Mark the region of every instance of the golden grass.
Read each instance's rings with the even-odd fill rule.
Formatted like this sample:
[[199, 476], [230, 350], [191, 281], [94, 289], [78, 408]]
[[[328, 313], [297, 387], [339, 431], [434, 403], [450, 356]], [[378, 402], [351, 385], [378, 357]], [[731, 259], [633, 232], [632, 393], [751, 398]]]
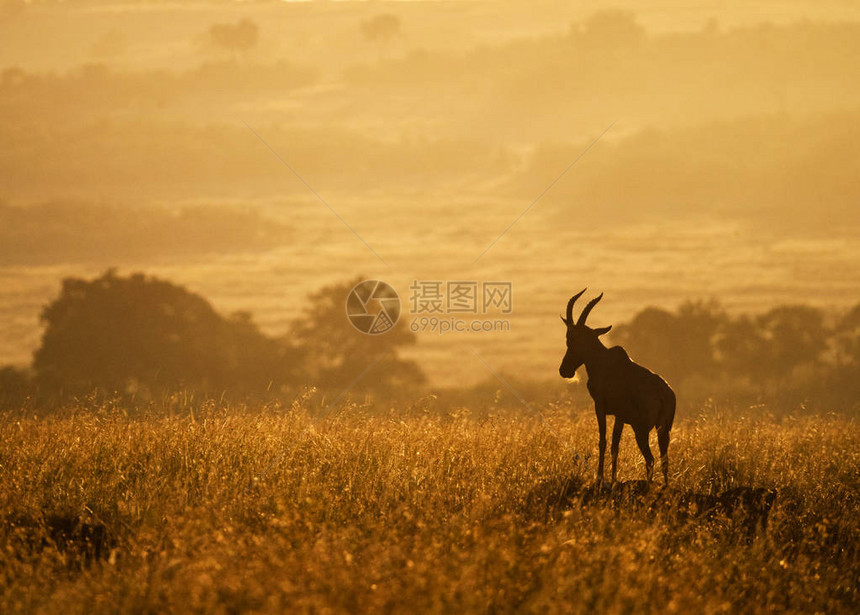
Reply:
[[[710, 415], [677, 422], [671, 450], [675, 487], [711, 494], [741, 483], [779, 490], [767, 528], [750, 541], [726, 518], [681, 520], [665, 514], [603, 503], [552, 505], [556, 486], [592, 480], [570, 452], [591, 453], [596, 449], [596, 429], [591, 411], [560, 404], [540, 408], [563, 443], [533, 414], [502, 408], [441, 412], [399, 408], [383, 412], [349, 403], [311, 428], [318, 408], [221, 408], [208, 404], [175, 416], [164, 410], [130, 418], [112, 406], [70, 408], [52, 418], [4, 417], [0, 422], [0, 511], [0, 610], [71, 613], [128, 611], [395, 612], [707, 612], [768, 611], [851, 612], [858, 602], [860, 523], [860, 431], [852, 418], [838, 415], [798, 417]], [[622, 442], [620, 479], [643, 478], [641, 459], [628, 432]], [[89, 529], [104, 527], [103, 551], [95, 557], [83, 540], [102, 541]], [[64, 519], [76, 529], [57, 531]]]

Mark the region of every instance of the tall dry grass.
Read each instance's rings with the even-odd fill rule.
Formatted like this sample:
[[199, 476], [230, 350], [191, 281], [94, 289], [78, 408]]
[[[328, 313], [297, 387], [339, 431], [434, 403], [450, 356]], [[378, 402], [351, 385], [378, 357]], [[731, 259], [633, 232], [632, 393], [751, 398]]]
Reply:
[[[82, 404], [49, 417], [4, 416], [0, 427], [0, 611], [66, 612], [254, 611], [271, 612], [592, 612], [708, 612], [767, 611], [852, 612], [858, 601], [860, 526], [860, 431], [852, 417], [841, 415], [790, 417], [708, 411], [677, 422], [671, 449], [673, 483], [680, 490], [715, 493], [740, 484], [778, 489], [769, 524], [751, 540], [726, 518], [681, 518], [603, 501], [557, 503], [558, 486], [590, 483], [597, 432], [591, 410], [558, 403], [540, 406], [551, 428], [527, 411], [492, 406], [435, 410], [400, 407], [383, 411], [348, 402], [323, 419], [308, 401], [290, 408], [201, 406], [176, 413], [161, 409], [130, 417], [113, 404]], [[643, 478], [641, 458], [629, 433], [622, 441], [620, 479]]]

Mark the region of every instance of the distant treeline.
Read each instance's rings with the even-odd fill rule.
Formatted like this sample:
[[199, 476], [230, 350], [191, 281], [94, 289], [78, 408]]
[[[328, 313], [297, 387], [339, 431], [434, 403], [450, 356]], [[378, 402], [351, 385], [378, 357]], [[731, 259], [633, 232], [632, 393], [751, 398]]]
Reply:
[[729, 315], [717, 302], [687, 302], [674, 311], [651, 307], [640, 312], [630, 322], [613, 328], [612, 340], [625, 347], [634, 359], [662, 374], [690, 401], [710, 397], [750, 403], [758, 401], [790, 406], [813, 404], [830, 408], [856, 407], [860, 401], [860, 303], [839, 316], [829, 315], [820, 309], [806, 305], [779, 306], [759, 315]]
[[[425, 376], [416, 363], [402, 358], [399, 351], [416, 342], [416, 336], [400, 323], [384, 335], [370, 337], [353, 329], [344, 315], [344, 298], [360, 278], [326, 287], [309, 296], [304, 314], [294, 321], [287, 336], [277, 338], [264, 335], [246, 312], [222, 316], [204, 298], [169, 282], [137, 273], [124, 277], [110, 271], [92, 280], [64, 279], [60, 296], [44, 308], [41, 318], [46, 329], [30, 370], [0, 368], [0, 406], [55, 402], [96, 393], [148, 403], [181, 390], [204, 397], [229, 397], [234, 400], [294, 396], [316, 386], [334, 397], [348, 388], [354, 393], [414, 400], [427, 392]], [[805, 404], [827, 409], [856, 408], [860, 391], [860, 304], [837, 317], [806, 305], [781, 306], [759, 315], [730, 315], [716, 302], [687, 302], [674, 311], [649, 306], [627, 323], [614, 327], [610, 342], [622, 344], [633, 358], [668, 378], [685, 405], [695, 405], [710, 397], [740, 403], [773, 403], [789, 409]], [[447, 395], [452, 404], [493, 396], [499, 382]], [[523, 392], [545, 390], [537, 396], [562, 394], [564, 389], [523, 382], [516, 385]], [[359, 377], [372, 364], [373, 374]]]
[[207, 397], [229, 397], [233, 399], [294, 394], [312, 386], [339, 393], [376, 360], [373, 377], [360, 379], [351, 389], [358, 393], [388, 394], [403, 387], [414, 391], [425, 379], [416, 365], [397, 356], [400, 348], [415, 342], [415, 336], [401, 324], [382, 336], [367, 336], [352, 328], [344, 314], [344, 298], [358, 280], [323, 288], [310, 296], [306, 313], [294, 322], [289, 335], [279, 339], [263, 334], [245, 311], [222, 317], [204, 298], [170, 282], [136, 273], [123, 278], [111, 270], [94, 280], [64, 279], [60, 296], [44, 308], [41, 318], [45, 331], [29, 372], [7, 367], [0, 370], [0, 405], [18, 405], [29, 397], [46, 403], [95, 393], [145, 402], [179, 391]]

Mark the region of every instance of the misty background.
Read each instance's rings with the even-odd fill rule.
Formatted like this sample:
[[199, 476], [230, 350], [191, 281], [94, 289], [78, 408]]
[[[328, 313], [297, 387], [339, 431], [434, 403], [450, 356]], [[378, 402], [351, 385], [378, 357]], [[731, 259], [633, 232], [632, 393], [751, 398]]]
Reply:
[[[247, 311], [263, 334], [277, 339], [292, 333], [315, 291], [361, 276], [389, 281], [406, 301], [412, 279], [510, 280], [515, 298], [509, 333], [418, 336], [402, 353], [436, 384], [473, 385], [488, 378], [487, 369], [462, 349], [474, 346], [495, 368], [535, 379], [555, 378], [565, 344], [558, 316], [570, 295], [585, 286], [607, 295], [590, 319], [594, 325], [630, 323], [649, 305], [673, 313], [685, 304], [715, 300], [722, 328], [708, 339], [716, 345], [729, 322], [749, 320], [748, 333], [767, 331], [767, 314], [782, 305], [804, 305], [819, 310], [831, 354], [860, 297], [858, 198], [860, 194], [860, 79], [860, 7], [850, 2], [738, 2], [693, 9], [683, 3], [618, 3], [603, 12], [565, 2], [407, 2], [209, 3], [23, 2], [3, 0], [0, 21], [0, 364], [29, 365], [45, 331], [42, 308], [59, 297], [63, 278], [95, 279], [113, 266], [123, 275], [142, 270], [206, 298], [221, 315]], [[611, 124], [611, 129], [476, 263], [478, 256]], [[266, 146], [275, 150], [386, 262], [378, 260]], [[631, 343], [620, 326], [613, 341]]]

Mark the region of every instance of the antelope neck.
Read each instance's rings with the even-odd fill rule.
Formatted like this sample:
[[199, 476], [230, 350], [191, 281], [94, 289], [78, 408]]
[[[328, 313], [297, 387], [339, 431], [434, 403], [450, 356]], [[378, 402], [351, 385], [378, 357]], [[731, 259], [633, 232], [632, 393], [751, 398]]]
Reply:
[[588, 357], [585, 359], [584, 364], [589, 378], [599, 374], [602, 370], [604, 363], [604, 359], [607, 355], [608, 349], [599, 339], [597, 339], [593, 348], [589, 349]]

